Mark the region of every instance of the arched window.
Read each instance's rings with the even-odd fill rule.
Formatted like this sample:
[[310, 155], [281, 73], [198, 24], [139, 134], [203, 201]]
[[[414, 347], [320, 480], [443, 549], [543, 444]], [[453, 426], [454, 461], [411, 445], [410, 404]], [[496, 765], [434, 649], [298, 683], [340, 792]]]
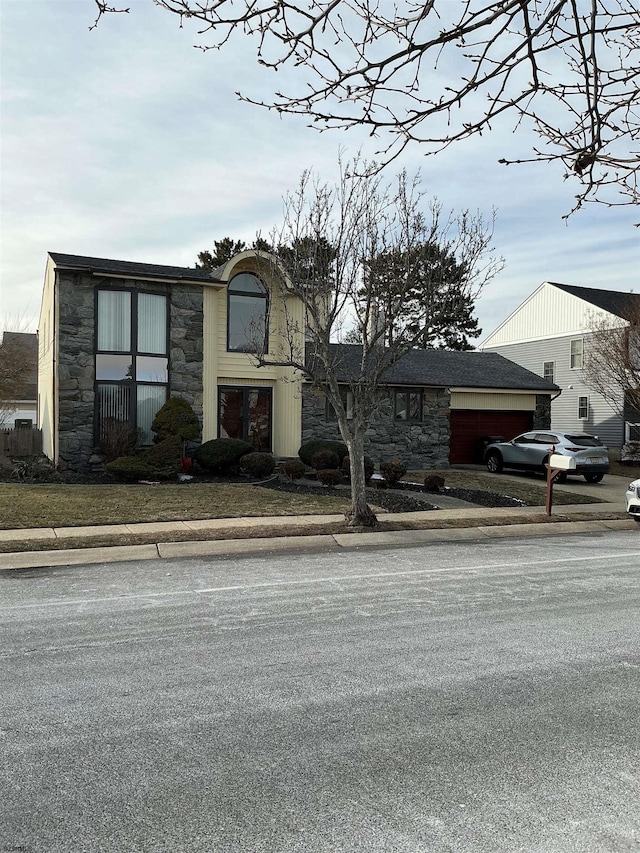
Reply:
[[251, 273], [244, 272], [235, 276], [230, 282], [228, 288], [228, 328], [227, 347], [228, 351], [253, 352], [267, 349], [267, 327], [268, 299], [266, 289], [258, 277]]

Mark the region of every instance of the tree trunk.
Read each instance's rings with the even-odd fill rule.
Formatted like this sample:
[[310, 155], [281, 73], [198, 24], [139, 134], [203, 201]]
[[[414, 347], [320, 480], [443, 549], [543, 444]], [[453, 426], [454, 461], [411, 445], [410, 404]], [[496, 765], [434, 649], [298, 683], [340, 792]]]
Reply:
[[352, 430], [352, 434], [345, 439], [349, 451], [351, 482], [351, 508], [345, 515], [349, 527], [365, 527], [372, 528], [378, 526], [378, 519], [367, 503], [366, 496], [366, 485], [364, 469], [364, 427], [354, 426]]

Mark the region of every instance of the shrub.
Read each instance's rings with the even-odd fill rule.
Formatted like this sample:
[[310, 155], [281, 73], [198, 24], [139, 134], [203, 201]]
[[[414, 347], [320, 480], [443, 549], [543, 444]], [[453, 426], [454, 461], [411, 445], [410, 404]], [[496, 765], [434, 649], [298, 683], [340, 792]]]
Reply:
[[177, 436], [183, 441], [197, 439], [201, 431], [199, 419], [187, 401], [180, 397], [171, 397], [158, 411], [151, 424], [151, 430], [155, 433], [154, 442], [159, 443], [172, 436]]
[[426, 492], [438, 492], [445, 486], [445, 479], [441, 475], [429, 474], [425, 476], [423, 485]]
[[341, 461], [338, 455], [334, 450], [326, 449], [321, 449], [314, 454], [311, 461], [312, 467], [317, 470], [338, 469]]
[[380, 471], [391, 488], [399, 482], [406, 472], [407, 469], [405, 464], [399, 459], [395, 458], [390, 461], [381, 463], [380, 466]]
[[338, 455], [340, 465], [345, 456], [348, 456], [348, 448], [343, 442], [330, 440], [313, 440], [303, 444], [299, 449], [298, 454], [301, 460], [308, 466], [313, 467], [312, 460], [314, 455], [321, 450], [327, 450], [332, 451]]
[[173, 435], [154, 445], [144, 451], [140, 458], [147, 464], [154, 469], [161, 478], [165, 479], [173, 477], [181, 468], [183, 441], [179, 435]]
[[249, 443], [238, 439], [218, 438], [204, 443], [197, 448], [193, 455], [197, 463], [206, 471], [216, 474], [227, 474], [237, 471], [241, 457], [252, 452], [253, 448]]
[[275, 470], [275, 460], [272, 454], [268, 453], [253, 452], [245, 455], [240, 458], [240, 469], [253, 478], [269, 477]]
[[[365, 483], [368, 484], [375, 471], [375, 463], [370, 457], [366, 456], [364, 458], [364, 465]], [[346, 477], [350, 477], [350, 459], [347, 455], [342, 462], [342, 472]]]
[[317, 478], [321, 483], [329, 488], [335, 487], [343, 482], [343, 478], [341, 472], [337, 469], [321, 469], [317, 471]]
[[285, 476], [292, 482], [301, 478], [302, 478], [305, 472], [305, 467], [304, 463], [298, 460], [289, 460], [284, 462], [280, 465], [280, 469]]
[[101, 429], [101, 436], [99, 442], [99, 450], [107, 462], [113, 461], [122, 457], [132, 454], [139, 442], [139, 432], [127, 421], [123, 421], [113, 418], [106, 418], [103, 423]]
[[123, 482], [136, 482], [142, 479], [153, 479], [155, 475], [155, 470], [141, 458], [130, 456], [123, 456], [106, 464], [106, 470], [110, 474], [117, 480]]

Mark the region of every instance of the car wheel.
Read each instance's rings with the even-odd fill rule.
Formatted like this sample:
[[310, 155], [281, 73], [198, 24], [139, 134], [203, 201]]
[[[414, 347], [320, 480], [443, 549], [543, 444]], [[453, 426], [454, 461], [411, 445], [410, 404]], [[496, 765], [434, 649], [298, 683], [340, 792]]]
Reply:
[[640, 524], [640, 516], [636, 514], [631, 515], [631, 516], [636, 522], [636, 523]]
[[490, 473], [500, 473], [503, 469], [503, 462], [502, 458], [500, 454], [496, 452], [492, 452], [488, 454], [486, 460], [486, 464], [487, 468]]
[[602, 481], [604, 474], [595, 474], [584, 474], [584, 477], [587, 483], [598, 483]]
[[555, 476], [554, 481], [556, 483], [561, 484], [565, 484], [567, 481], [567, 474], [564, 472], [560, 472]]

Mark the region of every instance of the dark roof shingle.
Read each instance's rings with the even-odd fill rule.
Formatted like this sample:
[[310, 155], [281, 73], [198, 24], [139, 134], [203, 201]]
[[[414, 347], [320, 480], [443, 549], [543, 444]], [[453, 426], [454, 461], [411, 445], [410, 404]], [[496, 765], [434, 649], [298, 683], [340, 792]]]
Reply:
[[[494, 388], [509, 390], [522, 390], [552, 393], [560, 389], [556, 385], [496, 353], [474, 351], [423, 350], [415, 349], [407, 353], [387, 371], [384, 377], [385, 384], [442, 387]], [[362, 349], [360, 345], [334, 344], [333, 348], [338, 381], [348, 382], [359, 374]]]
[[119, 274], [134, 277], [162, 278], [209, 282], [217, 280], [208, 269], [190, 268], [116, 260], [49, 252], [50, 256], [57, 265], [76, 269], [109, 274]]

